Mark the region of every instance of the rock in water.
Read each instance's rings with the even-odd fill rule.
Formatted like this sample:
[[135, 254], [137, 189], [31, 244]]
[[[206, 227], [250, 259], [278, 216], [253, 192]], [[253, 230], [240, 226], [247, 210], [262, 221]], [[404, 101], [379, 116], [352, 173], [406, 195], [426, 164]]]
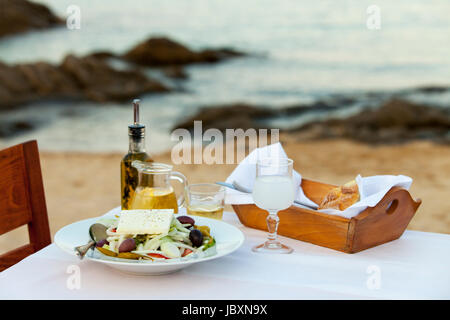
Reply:
[[112, 68], [102, 59], [98, 59], [92, 56], [82, 58], [78, 58], [72, 55], [68, 55], [64, 60], [60, 67], [62, 71], [72, 76], [78, 84], [86, 99], [99, 102], [112, 101], [123, 101], [144, 93], [155, 92], [165, 92], [169, 91], [165, 86], [158, 82], [147, 77], [138, 70], [116, 70]]
[[212, 63], [233, 57], [243, 56], [244, 54], [240, 52], [225, 48], [219, 49], [209, 49], [201, 51], [194, 51], [179, 43], [167, 38], [161, 37], [159, 38], [151, 38], [144, 42], [139, 44], [123, 55], [123, 58], [134, 63], [142, 65], [153, 66], [184, 65], [194, 63]]
[[28, 121], [20, 120], [16, 121], [9, 122], [5, 121], [1, 121], [0, 124], [0, 137], [10, 137], [23, 132], [32, 130], [34, 128], [34, 124]]
[[257, 122], [258, 119], [262, 119], [276, 115], [276, 111], [274, 111], [265, 107], [249, 105], [244, 103], [235, 103], [235, 104], [206, 107], [202, 108], [192, 117], [176, 125], [173, 129], [182, 128], [192, 131], [194, 128], [194, 121], [202, 121], [202, 129], [206, 130], [210, 128], [216, 128], [223, 132], [228, 129], [240, 128], [246, 130], [250, 128], [258, 129], [261, 127]]
[[422, 93], [427, 93], [438, 94], [443, 93], [450, 90], [450, 87], [448, 86], [430, 85], [428, 86], [419, 87], [415, 89], [414, 90], [414, 91]]
[[332, 119], [310, 123], [291, 131], [297, 132], [298, 139], [334, 138], [341, 137], [348, 138], [371, 143], [394, 143], [403, 142], [416, 139], [428, 139], [440, 142], [446, 143], [450, 142], [450, 110], [446, 109], [417, 104], [402, 100], [394, 99], [387, 102], [378, 109], [366, 110], [345, 119]]
[[60, 66], [42, 62], [9, 66], [0, 62], [0, 108], [14, 107], [23, 104], [51, 99], [74, 99], [89, 100], [98, 102], [127, 100], [144, 93], [170, 91], [164, 85], [146, 76], [138, 70], [115, 70], [103, 59], [99, 59], [94, 56], [80, 57], [68, 55]]
[[0, 0], [0, 37], [23, 32], [35, 29], [44, 29], [65, 23], [62, 19], [56, 16], [44, 5], [24, 0]]
[[268, 123], [261, 127], [260, 120], [265, 120], [269, 118], [274, 118], [296, 116], [306, 113], [316, 111], [326, 111], [335, 110], [339, 108], [343, 108], [354, 103], [354, 99], [347, 97], [334, 97], [325, 100], [321, 100], [308, 104], [300, 104], [275, 108], [271, 108], [267, 106], [247, 104], [248, 103], [238, 103], [206, 106], [201, 108], [194, 116], [184, 121], [177, 124], [175, 128], [184, 128], [189, 130], [193, 130], [193, 122], [196, 120], [202, 120], [203, 129], [216, 128], [224, 132], [228, 128], [241, 128], [245, 130], [251, 128], [259, 129], [260, 128], [270, 128]]

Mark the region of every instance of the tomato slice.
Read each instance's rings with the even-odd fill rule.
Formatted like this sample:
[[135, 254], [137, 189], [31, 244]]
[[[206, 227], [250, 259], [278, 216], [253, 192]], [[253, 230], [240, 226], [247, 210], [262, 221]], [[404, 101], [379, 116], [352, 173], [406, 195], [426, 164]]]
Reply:
[[155, 253], [148, 253], [147, 255], [151, 257], [158, 258], [160, 258], [169, 259], [169, 258], [163, 255]]
[[182, 257], [186, 256], [194, 251], [190, 250], [192, 249], [185, 248], [184, 253], [183, 251]]

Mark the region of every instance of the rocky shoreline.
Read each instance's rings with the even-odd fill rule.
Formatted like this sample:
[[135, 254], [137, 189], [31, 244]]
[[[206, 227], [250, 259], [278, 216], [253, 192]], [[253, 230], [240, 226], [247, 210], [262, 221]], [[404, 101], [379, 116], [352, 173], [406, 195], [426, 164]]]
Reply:
[[[9, 65], [0, 62], [0, 110], [17, 107], [34, 102], [58, 99], [65, 100], [85, 100], [97, 102], [118, 101], [123, 101], [131, 99], [141, 94], [156, 93], [166, 93], [174, 90], [161, 82], [144, 74], [144, 68], [160, 68], [168, 77], [187, 78], [181, 66], [196, 63], [214, 63], [231, 58], [244, 56], [246, 54], [230, 49], [223, 48], [215, 49], [207, 49], [197, 52], [190, 49], [185, 46], [167, 38], [151, 38], [131, 49], [123, 55], [119, 55], [109, 52], [96, 52], [83, 57], [78, 57], [71, 54], [67, 55], [60, 65], [55, 65], [45, 62]], [[126, 70], [115, 69], [111, 60], [118, 60], [126, 65]]]
[[230, 48], [206, 49], [199, 51], [194, 51], [183, 45], [165, 37], [158, 37], [156, 38], [151, 38], [139, 44], [121, 56], [121, 58], [139, 65], [155, 67], [177, 66], [198, 63], [216, 63], [231, 58], [245, 56], [245, 53]]
[[[169, 38], [153, 37], [138, 44], [122, 54], [105, 51], [97, 51], [85, 56], [67, 55], [59, 65], [41, 61], [31, 63], [8, 65], [0, 61], [0, 111], [14, 109], [37, 102], [55, 101], [92, 101], [98, 103], [127, 101], [142, 94], [164, 94], [179, 90], [179, 85], [189, 77], [183, 67], [193, 64], [211, 64], [248, 55], [232, 48], [208, 48], [201, 50], [194, 50]], [[367, 97], [375, 98], [376, 106], [370, 105], [358, 95], [336, 95], [307, 104], [300, 104], [276, 108], [272, 106], [250, 104], [243, 102], [224, 105], [215, 105], [202, 107], [197, 114], [174, 127], [193, 130], [193, 120], [202, 120], [203, 131], [213, 127], [223, 131], [229, 128], [256, 129], [278, 127], [270, 124], [275, 120], [289, 119], [317, 113], [325, 115], [324, 120], [315, 120], [305, 123], [293, 121], [293, 126], [284, 130], [291, 133], [298, 140], [346, 138], [369, 143], [399, 143], [412, 140], [426, 139], [442, 143], [450, 143], [450, 105], [440, 108], [407, 101], [404, 97], [410, 93], [439, 95], [450, 91], [449, 86], [426, 86], [407, 90], [399, 90], [393, 94], [378, 92], [366, 92]], [[49, 28], [64, 25], [64, 20], [56, 16], [45, 6], [24, 0], [0, 0], [0, 37], [9, 36], [30, 30]], [[0, 121], [0, 137], [8, 137], [35, 127], [35, 123], [20, 120], [11, 122]], [[362, 103], [361, 111], [345, 118], [333, 117], [333, 112], [342, 110]], [[149, 76], [147, 70], [157, 70], [162, 74], [162, 79]], [[170, 78], [180, 80], [174, 87], [163, 78]]]
[[60, 26], [64, 24], [64, 20], [62, 18], [58, 17], [48, 8], [44, 5], [24, 0], [0, 0], [0, 38], [3, 37], [33, 30], [45, 29], [57, 26]]
[[89, 100], [97, 102], [116, 101], [126, 100], [143, 93], [156, 92], [166, 92], [170, 90], [158, 81], [149, 78], [138, 70], [129, 70], [123, 71], [114, 69], [103, 60], [94, 56], [78, 57], [69, 54], [59, 66], [44, 62], [39, 62], [9, 66], [0, 62], [0, 109], [4, 109], [16, 107], [30, 103], [56, 99], [67, 100]]
[[[365, 108], [357, 114], [344, 118], [331, 118], [321, 121], [313, 121], [284, 131], [290, 133], [297, 141], [306, 141], [311, 140], [345, 138], [372, 144], [381, 143], [385, 144], [406, 142], [413, 140], [430, 140], [440, 143], [450, 144], [450, 108], [440, 108], [414, 103], [404, 100], [393, 98], [376, 108]], [[200, 109], [198, 113], [186, 120], [178, 124], [173, 128], [183, 128], [193, 131], [194, 120], [202, 120], [202, 129], [216, 128], [224, 132], [228, 128], [256, 129], [265, 128], [270, 129], [275, 127], [270, 125], [270, 120], [282, 117], [300, 115], [308, 112], [321, 110], [330, 111], [343, 107], [338, 101], [334, 104], [320, 101], [310, 105], [290, 106], [276, 109], [265, 106], [259, 106], [240, 103], [225, 105], [211, 106]], [[347, 100], [341, 100], [343, 104]]]
[[[0, 61], [0, 110], [10, 109], [36, 102], [55, 100], [78, 100], [93, 101], [99, 103], [113, 101], [119, 102], [131, 99], [142, 94], [157, 93], [168, 93], [178, 88], [170, 88], [159, 80], [151, 78], [144, 71], [148, 68], [160, 70], [165, 77], [183, 80], [188, 78], [182, 66], [197, 63], [215, 63], [232, 58], [245, 56], [245, 53], [229, 48], [209, 48], [198, 51], [193, 50], [173, 40], [163, 37], [154, 37], [146, 40], [120, 55], [109, 51], [95, 52], [85, 56], [76, 56], [69, 53], [58, 66], [42, 61], [32, 63], [8, 65]], [[9, 36], [30, 30], [47, 28], [64, 25], [64, 20], [53, 14], [50, 9], [43, 5], [23, 0], [0, 0], [0, 37]], [[114, 63], [118, 61], [126, 68], [116, 69]], [[19, 125], [19, 128], [29, 126]]]
[[214, 105], [201, 107], [197, 113], [191, 117], [177, 124], [173, 129], [181, 128], [193, 130], [193, 122], [196, 120], [201, 120], [203, 129], [216, 128], [224, 132], [228, 128], [241, 128], [245, 130], [251, 128], [258, 129], [263, 128], [267, 128], [267, 125], [261, 123], [261, 120], [265, 120], [284, 117], [297, 116], [310, 112], [333, 111], [347, 107], [356, 101], [354, 97], [339, 96], [324, 99], [308, 104], [303, 104], [287, 106], [280, 108], [275, 108], [265, 105], [254, 105], [242, 102], [220, 105]]
[[303, 126], [290, 130], [290, 132], [295, 132], [297, 139], [302, 140], [324, 139], [337, 138], [346, 138], [366, 143], [379, 144], [401, 143], [413, 140], [431, 140], [440, 143], [450, 144], [450, 108], [443, 109], [410, 102], [403, 100], [394, 99], [387, 102], [377, 109], [365, 110], [353, 116], [343, 119], [331, 119], [309, 123]]

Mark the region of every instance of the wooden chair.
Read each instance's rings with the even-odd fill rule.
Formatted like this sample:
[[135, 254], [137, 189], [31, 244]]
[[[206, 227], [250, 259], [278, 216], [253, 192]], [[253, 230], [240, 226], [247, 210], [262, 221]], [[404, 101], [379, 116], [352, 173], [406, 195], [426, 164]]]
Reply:
[[0, 255], [0, 272], [22, 260], [29, 255], [38, 251], [51, 243], [49, 226], [38, 151], [37, 142], [33, 140], [0, 151], [0, 236], [27, 223], [30, 243]]

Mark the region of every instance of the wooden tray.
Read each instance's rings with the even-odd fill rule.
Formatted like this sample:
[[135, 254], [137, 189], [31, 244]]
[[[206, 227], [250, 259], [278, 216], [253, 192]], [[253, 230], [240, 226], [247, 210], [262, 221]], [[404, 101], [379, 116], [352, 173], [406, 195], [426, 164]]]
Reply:
[[[421, 203], [420, 199], [414, 200], [406, 189], [393, 186], [375, 207], [370, 207], [351, 219], [326, 214], [293, 206], [285, 210], [279, 212], [280, 222], [277, 234], [348, 253], [354, 253], [397, 239], [401, 236]], [[242, 224], [251, 228], [267, 230], [266, 220], [267, 212], [252, 204], [232, 206]], [[304, 179], [302, 179], [302, 187], [306, 196], [318, 204], [328, 192], [336, 186]]]

